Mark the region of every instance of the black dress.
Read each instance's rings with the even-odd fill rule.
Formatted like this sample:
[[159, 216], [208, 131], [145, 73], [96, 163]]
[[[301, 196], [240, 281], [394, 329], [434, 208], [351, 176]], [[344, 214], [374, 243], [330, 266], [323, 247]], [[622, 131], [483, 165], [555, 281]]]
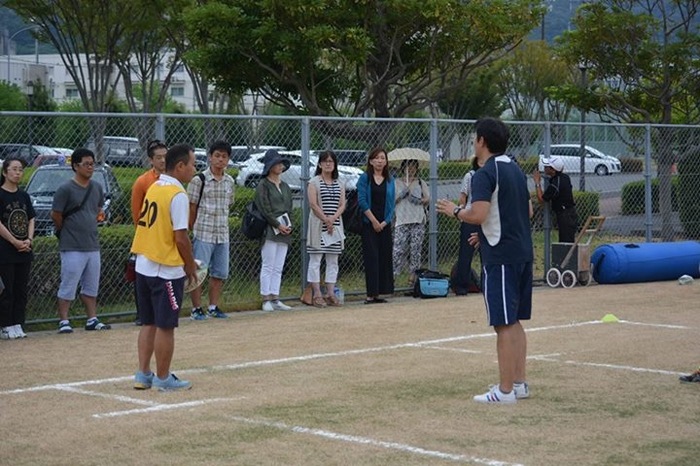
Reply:
[[[393, 271], [393, 240], [391, 224], [389, 224], [379, 233], [375, 232], [371, 223], [363, 223], [362, 235], [363, 257], [365, 270], [366, 292], [367, 297], [375, 297], [382, 294], [393, 294], [394, 290]], [[374, 177], [370, 176], [370, 186], [371, 204], [370, 209], [375, 217], [380, 223], [384, 221], [387, 187], [386, 177], [380, 185], [376, 184]]]

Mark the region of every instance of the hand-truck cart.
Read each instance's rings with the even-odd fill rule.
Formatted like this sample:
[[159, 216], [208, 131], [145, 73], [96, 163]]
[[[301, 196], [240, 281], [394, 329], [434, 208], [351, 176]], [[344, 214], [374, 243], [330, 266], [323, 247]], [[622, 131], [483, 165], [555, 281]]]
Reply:
[[578, 283], [586, 287], [592, 282], [592, 273], [590, 259], [590, 244], [592, 239], [601, 229], [606, 217], [602, 216], [589, 216], [578, 235], [574, 243], [552, 243], [552, 266], [546, 274], [547, 285], [554, 288], [560, 285], [565, 288], [571, 288]]

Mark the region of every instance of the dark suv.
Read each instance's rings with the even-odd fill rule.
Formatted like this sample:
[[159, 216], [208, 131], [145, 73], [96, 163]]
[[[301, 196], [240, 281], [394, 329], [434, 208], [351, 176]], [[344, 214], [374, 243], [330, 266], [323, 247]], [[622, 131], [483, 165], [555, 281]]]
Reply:
[[[53, 233], [54, 227], [50, 214], [54, 195], [59, 186], [75, 176], [70, 165], [45, 165], [38, 168], [32, 175], [26, 187], [26, 191], [30, 196], [36, 213], [35, 222], [35, 235], [49, 235]], [[105, 220], [100, 225], [110, 223], [115, 215], [114, 207], [123, 193], [110, 167], [106, 165], [96, 165], [92, 179], [102, 185], [105, 193], [105, 201], [104, 210], [106, 215]]]
[[12, 156], [16, 157], [24, 161], [28, 166], [32, 166], [36, 157], [39, 155], [58, 155], [56, 151], [49, 147], [37, 145], [32, 145], [16, 143], [2, 143], [0, 146], [0, 161]]
[[[112, 166], [143, 166], [144, 162], [144, 152], [141, 147], [138, 139], [133, 137], [111, 136], [103, 136], [103, 142], [104, 162]], [[91, 138], [86, 141], [85, 147], [93, 151], [98, 158], [99, 156], [94, 138]]]

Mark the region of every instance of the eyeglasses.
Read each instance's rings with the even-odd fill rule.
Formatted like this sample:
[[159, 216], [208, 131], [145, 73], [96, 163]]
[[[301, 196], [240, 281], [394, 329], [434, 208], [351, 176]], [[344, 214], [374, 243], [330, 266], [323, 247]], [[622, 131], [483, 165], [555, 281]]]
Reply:
[[83, 162], [81, 163], [75, 164], [81, 166], [85, 168], [91, 168], [95, 166], [95, 163], [93, 162]]

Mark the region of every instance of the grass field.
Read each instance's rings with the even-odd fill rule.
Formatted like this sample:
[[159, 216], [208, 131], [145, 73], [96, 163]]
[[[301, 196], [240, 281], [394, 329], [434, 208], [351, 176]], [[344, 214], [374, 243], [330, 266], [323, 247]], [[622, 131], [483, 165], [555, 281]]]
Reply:
[[[696, 465], [700, 446], [700, 384], [680, 384], [677, 377], [700, 364], [698, 348], [698, 284], [680, 287], [675, 281], [645, 284], [578, 287], [570, 290], [539, 288], [534, 292], [534, 319], [528, 322], [530, 398], [511, 406], [483, 406], [470, 399], [496, 382], [495, 335], [486, 325], [483, 300], [475, 295], [432, 300], [396, 298], [386, 305], [349, 304], [340, 309], [300, 307], [283, 313], [235, 312], [228, 320], [182, 321], [176, 333], [175, 373], [193, 382], [193, 390], [177, 393], [132, 390], [131, 379], [136, 367], [136, 326], [121, 323], [109, 332], [89, 333], [79, 329], [71, 335], [35, 331], [26, 340], [0, 341], [0, 413], [1, 463], [11, 465], [372, 465]], [[614, 314], [621, 322], [602, 323], [605, 314]]]

